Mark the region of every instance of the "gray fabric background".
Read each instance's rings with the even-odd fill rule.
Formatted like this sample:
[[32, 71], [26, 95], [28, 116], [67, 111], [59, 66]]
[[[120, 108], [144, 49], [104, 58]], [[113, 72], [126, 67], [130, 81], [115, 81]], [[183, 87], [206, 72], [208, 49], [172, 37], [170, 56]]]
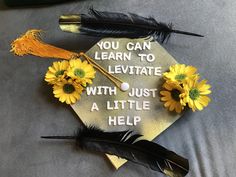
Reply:
[[70, 107], [59, 103], [53, 97], [51, 88], [43, 80], [47, 67], [54, 61], [36, 58], [31, 56], [22, 58], [15, 57], [9, 51], [10, 42], [28, 29], [37, 28], [46, 30], [47, 34], [46, 41], [71, 50], [88, 50], [99, 39], [60, 32], [58, 26], [58, 18], [60, 14], [66, 13], [87, 12], [87, 8], [91, 6], [99, 10], [105, 10], [123, 12], [131, 12], [146, 16], [151, 15], [161, 21], [174, 23], [176, 28], [205, 34], [205, 38], [197, 38], [178, 35], [173, 35], [168, 43], [163, 46], [175, 57], [178, 62], [196, 66], [203, 77], [208, 79], [213, 91], [211, 104], [203, 111], [194, 113], [189, 112], [158, 137], [155, 141], [168, 148], [188, 158], [190, 163], [189, 177], [234, 177], [236, 172], [235, 166], [236, 162], [236, 119], [235, 115], [236, 107], [236, 83], [235, 71], [236, 63], [235, 57], [236, 53], [236, 1], [232, 0], [148, 0], [118, 0], [114, 1], [108, 0], [89, 0], [85, 1], [73, 2], [48, 7], [34, 8], [9, 9], [4, 7], [2, 1], [0, 8], [0, 108], [0, 177], [109, 177], [140, 177], [144, 176], [151, 177], [164, 175], [129, 162], [115, 172], [104, 156], [82, 151], [76, 151], [70, 142], [47, 142], [40, 139], [40, 135], [51, 134], [71, 134], [79, 124], [74, 113]]

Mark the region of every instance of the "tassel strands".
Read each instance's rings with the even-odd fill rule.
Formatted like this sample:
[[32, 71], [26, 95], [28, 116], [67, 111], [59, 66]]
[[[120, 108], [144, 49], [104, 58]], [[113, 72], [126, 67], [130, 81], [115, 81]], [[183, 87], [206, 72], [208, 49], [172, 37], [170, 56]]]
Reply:
[[28, 55], [32, 55], [44, 58], [56, 58], [68, 60], [75, 57], [77, 54], [51, 45], [45, 43], [41, 40], [41, 36], [42, 30], [33, 29], [28, 31], [23, 35], [19, 38], [12, 42], [11, 47], [12, 47], [11, 52], [19, 56]]

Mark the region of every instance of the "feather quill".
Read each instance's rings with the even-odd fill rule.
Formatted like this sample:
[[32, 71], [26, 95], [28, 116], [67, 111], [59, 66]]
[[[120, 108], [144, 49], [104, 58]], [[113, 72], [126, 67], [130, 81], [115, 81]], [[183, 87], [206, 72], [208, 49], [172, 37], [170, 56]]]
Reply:
[[94, 151], [101, 152], [117, 156], [131, 161], [142, 165], [165, 174], [172, 177], [179, 177], [184, 176], [188, 173], [189, 167], [188, 160], [165, 148], [155, 143], [145, 140], [138, 140], [142, 136], [138, 134], [132, 134], [132, 131], [109, 132], [105, 132], [100, 129], [93, 127], [86, 127], [78, 129], [77, 133], [73, 136], [43, 136], [40, 138], [53, 139], [76, 139], [76, 146], [81, 148]]
[[131, 13], [127, 14], [111, 12], [103, 12], [95, 10], [91, 7], [88, 14], [66, 15], [62, 15], [59, 20], [59, 24], [60, 28], [64, 31], [83, 34], [92, 36], [101, 37], [114, 37], [119, 38], [117, 37], [136, 38], [142, 38], [151, 36], [155, 40], [161, 42], [167, 41], [169, 38], [171, 33], [176, 33], [200, 37], [204, 37], [198, 34], [184, 31], [175, 30], [172, 28], [172, 24], [166, 24], [161, 22], [157, 22], [154, 18], [150, 17], [143, 17], [136, 14]]

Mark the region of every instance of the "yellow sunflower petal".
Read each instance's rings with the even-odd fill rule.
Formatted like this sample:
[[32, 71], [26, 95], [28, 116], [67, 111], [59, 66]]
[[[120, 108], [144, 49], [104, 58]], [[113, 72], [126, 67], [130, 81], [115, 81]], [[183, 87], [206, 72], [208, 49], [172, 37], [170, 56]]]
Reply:
[[209, 103], [211, 101], [209, 97], [205, 96], [201, 96], [199, 97], [199, 101], [205, 108]]
[[207, 95], [211, 93], [211, 90], [207, 90], [199, 92], [202, 94], [200, 95]]
[[67, 105], [68, 104], [71, 104], [70, 98], [68, 96], [65, 101]]
[[175, 111], [178, 113], [181, 113], [182, 109], [182, 105], [179, 103], [177, 103], [175, 107]]
[[179, 73], [185, 73], [185, 68], [186, 70], [185, 65], [186, 64], [181, 64], [179, 68]]
[[189, 99], [188, 102], [189, 107], [191, 108], [195, 107], [194, 106], [193, 100]]
[[169, 96], [163, 96], [165, 97], [161, 97], [161, 101], [167, 101], [171, 99], [171, 97]]
[[171, 101], [168, 101], [164, 103], [164, 107], [169, 107], [171, 105]]
[[63, 95], [59, 97], [59, 101], [64, 102], [65, 102], [66, 98], [66, 97], [67, 96]]
[[80, 99], [80, 95], [77, 91], [75, 95], [74, 93], [74, 97], [78, 100]]
[[166, 91], [161, 91], [160, 94], [164, 96], [170, 96], [171, 95], [170, 92]]
[[170, 107], [169, 105], [169, 110], [172, 111], [175, 109], [176, 103], [177, 102], [171, 102]]
[[70, 96], [70, 99], [71, 103], [75, 103], [76, 102], [76, 98], [74, 96]]
[[186, 74], [190, 75], [194, 75], [192, 74], [196, 73], [197, 70], [198, 69], [192, 66], [187, 66], [186, 69]]
[[197, 109], [201, 111], [203, 108], [203, 107], [200, 103], [199, 101], [194, 101], [194, 104]]
[[167, 90], [171, 91], [172, 89], [171, 85], [166, 82], [163, 84], [163, 88], [167, 89]]

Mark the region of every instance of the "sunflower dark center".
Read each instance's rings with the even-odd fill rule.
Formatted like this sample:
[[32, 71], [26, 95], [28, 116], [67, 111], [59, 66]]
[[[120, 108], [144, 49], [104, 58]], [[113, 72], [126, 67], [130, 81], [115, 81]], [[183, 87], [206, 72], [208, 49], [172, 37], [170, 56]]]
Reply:
[[65, 70], [60, 70], [56, 72], [55, 75], [57, 77], [64, 74]]
[[180, 100], [179, 95], [182, 93], [177, 89], [173, 89], [171, 92], [171, 96], [175, 101], [179, 101]]
[[75, 77], [76, 76], [77, 76], [81, 78], [83, 78], [85, 75], [85, 71], [82, 69], [77, 68], [77, 69], [74, 70]]
[[75, 90], [74, 86], [71, 84], [65, 84], [63, 87], [63, 91], [68, 94], [70, 94], [74, 92]]
[[175, 76], [175, 79], [179, 81], [181, 81], [186, 78], [186, 75], [184, 74], [179, 74]]
[[189, 92], [189, 96], [192, 100], [196, 100], [200, 95], [199, 90], [196, 88], [192, 88]]

